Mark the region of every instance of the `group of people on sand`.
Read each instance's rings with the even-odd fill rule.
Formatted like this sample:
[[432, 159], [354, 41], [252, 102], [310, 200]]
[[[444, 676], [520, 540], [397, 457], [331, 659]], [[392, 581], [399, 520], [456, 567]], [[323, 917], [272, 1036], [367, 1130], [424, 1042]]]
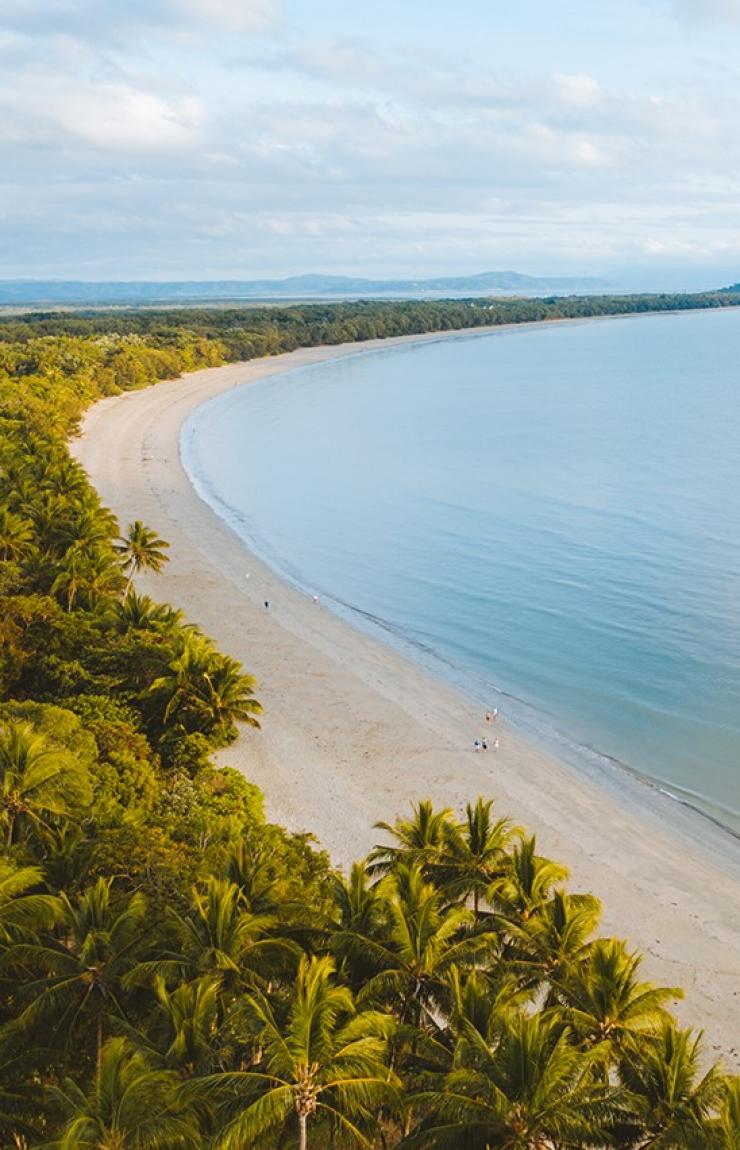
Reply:
[[[474, 739], [473, 748], [475, 752], [486, 751], [489, 749], [489, 743], [486, 737]], [[493, 710], [485, 712], [485, 722], [489, 725], [498, 719], [498, 708], [493, 708]], [[499, 740], [496, 736], [492, 741], [490, 745], [492, 750], [497, 751], [499, 747]]]

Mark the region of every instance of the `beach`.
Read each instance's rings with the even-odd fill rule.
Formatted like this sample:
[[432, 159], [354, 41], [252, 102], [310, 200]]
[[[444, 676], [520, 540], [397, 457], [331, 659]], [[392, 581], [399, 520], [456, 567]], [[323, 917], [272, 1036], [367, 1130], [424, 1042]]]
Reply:
[[[412, 801], [427, 797], [458, 812], [479, 794], [496, 799], [498, 814], [507, 814], [538, 836], [538, 850], [570, 866], [572, 890], [593, 890], [604, 903], [603, 931], [624, 937], [645, 953], [645, 974], [663, 984], [684, 986], [687, 998], [675, 1008], [681, 1020], [705, 1029], [709, 1053], [724, 1055], [727, 1069], [740, 1069], [740, 844], [721, 829], [622, 773], [600, 779], [589, 778], [526, 743], [501, 722], [499, 751], [475, 755], [471, 745], [482, 729], [481, 708], [373, 635], [362, 633], [276, 576], [260, 562], [196, 494], [180, 462], [179, 439], [183, 422], [195, 407], [227, 389], [310, 364], [407, 342], [444, 338], [437, 335], [302, 350], [274, 358], [210, 369], [144, 390], [104, 400], [90, 410], [72, 447], [103, 499], [124, 525], [138, 517], [170, 542], [170, 562], [161, 576], [138, 578], [137, 588], [180, 608], [257, 679], [265, 713], [262, 732], [247, 731], [219, 756], [223, 763], [237, 768], [264, 790], [268, 817], [294, 831], [310, 831], [338, 864], [345, 867], [379, 840], [372, 823], [408, 813]], [[477, 338], [483, 333], [474, 330], [457, 338]]]

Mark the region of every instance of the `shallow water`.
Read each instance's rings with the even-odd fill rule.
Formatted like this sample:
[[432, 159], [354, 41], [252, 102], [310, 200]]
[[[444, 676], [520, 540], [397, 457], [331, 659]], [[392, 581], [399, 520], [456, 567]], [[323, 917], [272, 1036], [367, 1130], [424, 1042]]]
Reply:
[[220, 396], [195, 412], [183, 433], [184, 459], [201, 492], [266, 559], [300, 585], [376, 621], [420, 649], [439, 657], [451, 675], [536, 738], [592, 761], [597, 753], [625, 764], [740, 831], [740, 311], [725, 311], [554, 326], [393, 348], [311, 367]]

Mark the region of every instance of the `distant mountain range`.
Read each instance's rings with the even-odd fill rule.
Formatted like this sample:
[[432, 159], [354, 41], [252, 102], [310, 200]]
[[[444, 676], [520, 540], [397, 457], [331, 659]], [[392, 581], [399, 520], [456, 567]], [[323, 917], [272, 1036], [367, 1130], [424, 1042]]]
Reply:
[[289, 299], [394, 296], [479, 296], [494, 293], [530, 294], [537, 292], [564, 294], [572, 292], [603, 291], [608, 285], [605, 280], [585, 277], [534, 277], [510, 271], [500, 271], [460, 277], [442, 277], [414, 280], [373, 279], [313, 274], [282, 279], [154, 282], [150, 281], [104, 282], [61, 280], [0, 280], [0, 305], [35, 304], [120, 304], [163, 302], [229, 301], [245, 299]]

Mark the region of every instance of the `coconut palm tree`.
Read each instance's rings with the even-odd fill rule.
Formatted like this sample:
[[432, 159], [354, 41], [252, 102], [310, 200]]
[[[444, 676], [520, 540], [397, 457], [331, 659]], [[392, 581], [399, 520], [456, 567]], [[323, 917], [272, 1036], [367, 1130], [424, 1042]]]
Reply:
[[725, 1078], [718, 1114], [711, 1126], [710, 1138], [707, 1144], [709, 1150], [740, 1150], [740, 1077]]
[[124, 600], [116, 605], [116, 615], [122, 631], [135, 630], [173, 629], [181, 625], [183, 621], [183, 613], [166, 604], [155, 603], [151, 598], [145, 595], [138, 595], [132, 587], [127, 594]]
[[514, 826], [509, 819], [503, 818], [494, 821], [492, 817], [493, 801], [479, 797], [474, 805], [467, 803], [465, 822], [459, 826], [451, 822], [444, 823], [444, 839], [437, 876], [438, 882], [453, 899], [466, 899], [472, 896], [474, 915], [478, 918], [480, 901], [493, 883], [502, 876], [507, 849], [515, 838], [522, 833], [520, 828]]
[[57, 749], [28, 722], [8, 722], [0, 731], [0, 825], [4, 827], [6, 847], [11, 847], [19, 833], [27, 828], [45, 831], [50, 819], [56, 816], [67, 816], [89, 802], [89, 786], [86, 772], [80, 763], [68, 752]]
[[0, 946], [9, 946], [20, 941], [34, 938], [41, 929], [51, 926], [62, 914], [62, 905], [59, 899], [52, 895], [38, 892], [38, 888], [43, 886], [44, 874], [41, 868], [32, 866], [16, 867], [6, 861], [0, 860]]
[[178, 1089], [179, 1077], [174, 1071], [152, 1069], [143, 1053], [132, 1049], [123, 1038], [112, 1038], [104, 1046], [95, 1080], [87, 1094], [70, 1078], [56, 1094], [68, 1118], [56, 1146], [58, 1150], [193, 1150], [201, 1144], [191, 1114]]
[[425, 800], [414, 805], [411, 819], [397, 819], [394, 825], [383, 822], [375, 823], [375, 828], [385, 831], [395, 840], [395, 844], [379, 844], [371, 851], [368, 862], [371, 873], [386, 873], [399, 863], [407, 865], [421, 865], [429, 870], [437, 865], [446, 847], [451, 830], [457, 825], [449, 808], [435, 811], [430, 801]]
[[216, 975], [205, 975], [193, 980], [180, 983], [170, 991], [161, 975], [155, 978], [153, 986], [157, 1010], [147, 1026], [151, 1039], [146, 1045], [164, 1067], [177, 1070], [189, 1076], [213, 1070], [216, 1059], [216, 1046], [219, 1030], [219, 1003], [222, 979]]
[[152, 683], [148, 691], [149, 696], [165, 703], [162, 720], [165, 727], [179, 724], [185, 730], [219, 735], [223, 742], [228, 737], [232, 723], [240, 721], [259, 729], [259, 722], [256, 716], [262, 712], [261, 704], [253, 697], [257, 681], [251, 676], [242, 673], [240, 665], [234, 660], [216, 653], [211, 642], [198, 632], [183, 629], [176, 637], [177, 653], [168, 664], [166, 672]]
[[[626, 1092], [626, 1108], [630, 1116], [618, 1130], [619, 1144], [644, 1150], [695, 1150], [713, 1145], [711, 1139], [717, 1129], [712, 1117], [717, 1105], [727, 1100], [723, 1079], [717, 1068], [713, 1067], [701, 1077], [701, 1035], [694, 1036], [691, 1031], [679, 1029], [674, 1021], [665, 1019], [658, 1033], [630, 1042], [620, 1062], [620, 1076]], [[731, 1109], [723, 1117], [731, 1116]]]
[[548, 1150], [555, 1147], [604, 1147], [612, 1112], [612, 1088], [596, 1080], [592, 1070], [599, 1052], [587, 1056], [573, 1044], [569, 1031], [553, 1012], [533, 1015], [518, 1014], [501, 1028], [493, 1027], [493, 1041], [467, 1021], [462, 1024], [455, 1052], [455, 1068], [443, 1077], [437, 1089], [421, 1091], [410, 1100], [426, 1115], [402, 1145], [403, 1149], [415, 1147], [437, 1147], [447, 1150]]
[[254, 843], [243, 834], [230, 845], [225, 867], [225, 877], [239, 887], [241, 904], [253, 914], [281, 915], [287, 905], [286, 886], [286, 876], [282, 873], [279, 859], [259, 842]]
[[609, 1041], [615, 1047], [623, 1046], [626, 1040], [640, 1036], [663, 1025], [667, 1017], [666, 1003], [684, 996], [679, 988], [654, 987], [651, 983], [638, 981], [641, 956], [629, 953], [622, 940], [598, 939], [590, 945], [579, 963], [554, 986], [555, 994], [580, 1040], [588, 1045]]
[[178, 723], [185, 729], [193, 718], [194, 702], [197, 698], [198, 689], [204, 677], [212, 668], [216, 657], [212, 642], [197, 630], [183, 630], [175, 634], [175, 656], [168, 662], [163, 674], [156, 678], [148, 689], [148, 695], [162, 707], [162, 722], [165, 727]]
[[533, 836], [516, 844], [509, 858], [508, 864], [502, 876], [491, 884], [486, 897], [505, 917], [526, 921], [547, 902], [556, 887], [568, 878], [567, 868], [536, 854], [536, 838]]
[[107, 550], [86, 548], [82, 546], [71, 546], [58, 564], [58, 572], [51, 587], [52, 594], [62, 596], [68, 612], [71, 612], [79, 600], [89, 610], [93, 610], [101, 600], [115, 596], [119, 593], [122, 582], [121, 574], [111, 555]]
[[58, 458], [53, 458], [48, 461], [43, 473], [39, 479], [39, 489], [63, 496], [78, 503], [85, 497], [89, 497], [90, 489], [89, 483], [82, 467], [67, 454], [63, 454]]
[[569, 894], [563, 890], [558, 890], [525, 921], [516, 916], [501, 916], [500, 920], [511, 943], [509, 959], [525, 983], [535, 986], [544, 981], [559, 985], [587, 955], [589, 941], [598, 925], [602, 907], [598, 899], [588, 894]]
[[388, 937], [388, 910], [380, 884], [372, 879], [366, 863], [357, 863], [352, 866], [348, 879], [338, 874], [331, 875], [329, 879], [334, 904], [331, 919], [331, 929], [328, 944], [341, 962], [341, 972], [349, 983], [354, 993], [358, 993], [379, 967], [370, 957], [364, 958], [362, 940], [366, 939], [380, 943]]
[[342, 1138], [342, 1145], [357, 1144], [370, 1149], [375, 1111], [395, 1099], [397, 1083], [386, 1062], [387, 1040], [393, 1028], [389, 1016], [373, 1012], [358, 1013], [350, 990], [334, 982], [334, 965], [331, 957], [302, 957], [284, 1023], [264, 995], [255, 991], [244, 1000], [243, 1010], [254, 1034], [255, 1054], [253, 1069], [200, 1078], [192, 1083], [186, 1095], [218, 1104], [228, 1117], [213, 1142], [214, 1150], [243, 1150], [268, 1133], [276, 1139], [269, 1144], [286, 1146], [292, 1130], [299, 1150], [307, 1149], [309, 1127], [324, 1126]]
[[262, 705], [253, 696], [258, 683], [253, 676], [243, 673], [239, 663], [227, 656], [220, 656], [214, 663], [213, 667], [204, 673], [197, 687], [192, 706], [202, 718], [203, 728], [208, 734], [217, 736], [221, 742], [227, 741], [234, 731], [233, 723], [241, 722], [260, 730], [260, 724], [256, 716], [263, 712]]
[[141, 570], [149, 570], [160, 574], [169, 557], [164, 553], [169, 547], [169, 543], [157, 536], [155, 532], [144, 525], [142, 521], [137, 520], [129, 524], [126, 535], [116, 544], [116, 550], [122, 560], [123, 566], [128, 573], [128, 579], [124, 592], [124, 600], [129, 593], [134, 578]]
[[348, 931], [370, 938], [378, 937], [387, 921], [386, 905], [381, 885], [373, 881], [366, 863], [353, 863], [348, 879], [335, 873], [329, 877], [336, 911], [334, 922], [335, 930]]
[[192, 906], [189, 914], [170, 913], [180, 942], [180, 954], [177, 960], [181, 968], [195, 976], [203, 974], [218, 974], [225, 989], [240, 989], [246, 984], [252, 984], [262, 972], [266, 976], [288, 969], [292, 973], [300, 955], [300, 948], [291, 941], [277, 936], [279, 921], [276, 916], [251, 913], [243, 900], [239, 885], [210, 875], [203, 888], [194, 888], [192, 892]]
[[90, 555], [103, 550], [109, 551], [117, 526], [116, 519], [107, 508], [101, 507], [95, 495], [91, 493], [81, 504], [70, 504], [69, 500], [65, 499], [66, 514], [62, 516], [60, 523], [61, 537], [68, 548], [74, 547], [79, 552]]
[[33, 1000], [19, 1018], [20, 1031], [31, 1033], [43, 1032], [52, 1046], [60, 1041], [64, 1049], [83, 1050], [81, 1037], [90, 1033], [98, 1065], [102, 1056], [105, 1025], [114, 1014], [125, 1018], [122, 980], [134, 966], [143, 935], [146, 912], [145, 897], [138, 891], [118, 905], [111, 899], [113, 880], [101, 877], [73, 901], [62, 891], [63, 916], [60, 931], [43, 946], [25, 948], [27, 962], [43, 968], [44, 974], [26, 983], [25, 994]]
[[475, 931], [472, 911], [460, 907], [448, 909], [441, 894], [432, 884], [425, 881], [422, 867], [418, 864], [409, 867], [399, 862], [393, 872], [381, 881], [379, 892], [384, 901], [388, 924], [385, 939], [375, 939], [354, 931], [338, 931], [334, 938], [342, 953], [371, 966], [376, 972], [367, 979], [358, 998], [363, 1002], [387, 1004], [401, 1022], [419, 1026], [423, 1018], [434, 1017], [448, 997], [447, 974], [453, 966], [467, 967], [495, 952], [495, 939], [488, 933]]
[[14, 513], [6, 507], [0, 507], [0, 560], [5, 561], [11, 560], [16, 561], [24, 557], [30, 549], [34, 539], [33, 525], [28, 519], [19, 514]]

